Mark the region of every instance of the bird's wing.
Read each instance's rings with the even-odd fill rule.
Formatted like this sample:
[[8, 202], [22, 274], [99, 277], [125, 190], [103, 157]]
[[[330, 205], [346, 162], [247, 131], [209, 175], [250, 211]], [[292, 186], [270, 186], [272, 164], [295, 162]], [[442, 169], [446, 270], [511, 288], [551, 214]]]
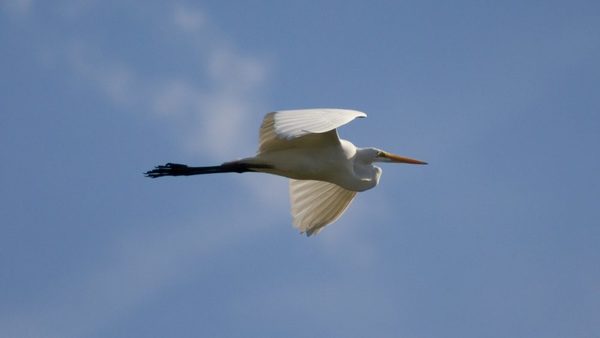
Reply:
[[[289, 141], [310, 134], [321, 134], [326, 137], [335, 136], [337, 140], [336, 128], [348, 123], [356, 118], [361, 118], [366, 117], [365, 113], [353, 110], [335, 109], [307, 109], [305, 110], [288, 110], [273, 112], [266, 115], [263, 120], [260, 130], [260, 139], [259, 152], [263, 152], [269, 150], [274, 150], [285, 146], [285, 141]], [[332, 131], [334, 133], [326, 133]]]
[[350, 204], [357, 192], [347, 190], [337, 185], [328, 182], [309, 180], [300, 180], [290, 179], [290, 192], [291, 210], [294, 226], [309, 236], [318, 233], [322, 228], [338, 219]]

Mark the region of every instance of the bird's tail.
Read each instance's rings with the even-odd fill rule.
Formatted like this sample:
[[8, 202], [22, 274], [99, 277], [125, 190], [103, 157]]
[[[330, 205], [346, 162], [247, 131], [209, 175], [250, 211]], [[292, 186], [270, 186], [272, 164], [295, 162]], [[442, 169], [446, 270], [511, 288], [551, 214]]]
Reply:
[[152, 170], [146, 172], [145, 177], [156, 178], [166, 176], [184, 176], [234, 172], [238, 173], [259, 171], [257, 169], [267, 169], [273, 167], [269, 165], [243, 163], [234, 161], [215, 166], [195, 167], [191, 167], [183, 164], [169, 163], [157, 166]]

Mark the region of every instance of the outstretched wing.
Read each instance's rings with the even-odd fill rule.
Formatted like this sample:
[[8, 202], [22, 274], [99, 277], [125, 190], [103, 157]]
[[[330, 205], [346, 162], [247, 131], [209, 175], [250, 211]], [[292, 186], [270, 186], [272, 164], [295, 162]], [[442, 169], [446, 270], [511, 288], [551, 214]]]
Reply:
[[309, 180], [300, 180], [290, 179], [290, 190], [291, 212], [293, 219], [294, 226], [309, 236], [317, 233], [325, 226], [335, 221], [342, 215], [356, 195], [357, 192], [347, 190], [337, 185], [328, 182]]
[[259, 152], [270, 151], [283, 148], [289, 146], [289, 142], [295, 139], [312, 134], [318, 134], [324, 137], [337, 139], [337, 134], [335, 129], [357, 118], [367, 117], [365, 113], [353, 110], [337, 109], [306, 109], [304, 110], [288, 110], [273, 112], [266, 115], [263, 120], [260, 130], [260, 139]]

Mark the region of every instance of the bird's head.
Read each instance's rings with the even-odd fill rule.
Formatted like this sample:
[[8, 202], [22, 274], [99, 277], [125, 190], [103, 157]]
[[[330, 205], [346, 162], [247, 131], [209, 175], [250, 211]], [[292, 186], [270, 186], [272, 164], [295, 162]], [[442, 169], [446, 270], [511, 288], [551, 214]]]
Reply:
[[424, 165], [428, 163], [423, 161], [397, 155], [375, 148], [364, 148], [359, 150], [359, 156], [363, 161], [367, 163], [381, 162], [398, 163], [413, 164]]

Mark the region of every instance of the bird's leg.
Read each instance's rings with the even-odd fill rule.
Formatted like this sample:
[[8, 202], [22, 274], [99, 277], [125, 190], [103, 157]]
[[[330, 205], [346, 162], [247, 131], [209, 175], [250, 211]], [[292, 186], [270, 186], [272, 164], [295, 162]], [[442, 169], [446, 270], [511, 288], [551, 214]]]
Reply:
[[273, 168], [269, 165], [257, 164], [251, 164], [235, 161], [216, 166], [196, 167], [191, 167], [183, 164], [171, 163], [157, 166], [152, 170], [145, 173], [145, 177], [156, 178], [166, 176], [184, 176], [222, 173], [235, 172], [240, 173], [257, 171], [257, 169], [268, 168]]

